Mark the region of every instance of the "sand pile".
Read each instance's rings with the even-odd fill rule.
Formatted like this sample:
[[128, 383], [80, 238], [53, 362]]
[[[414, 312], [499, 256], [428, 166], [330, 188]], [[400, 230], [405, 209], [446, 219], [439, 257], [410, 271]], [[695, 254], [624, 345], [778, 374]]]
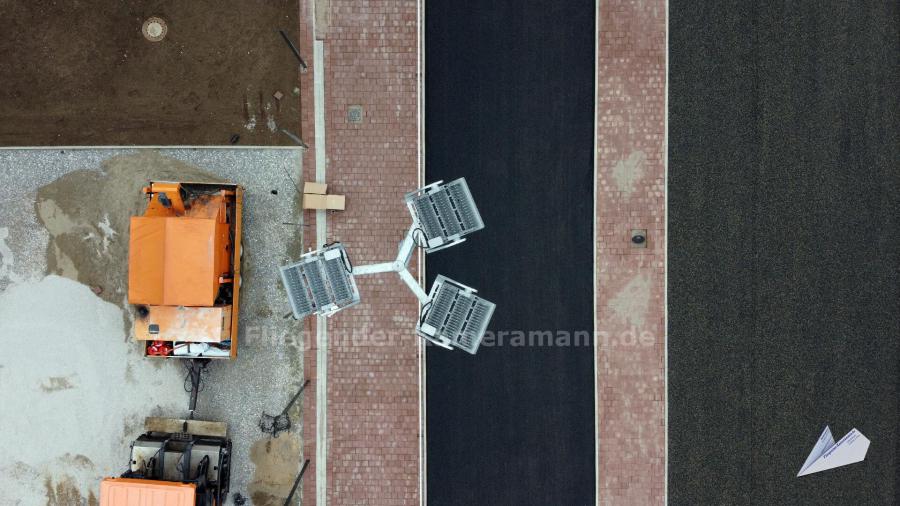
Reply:
[[139, 350], [123, 334], [121, 308], [100, 299], [86, 286], [65, 278], [51, 275], [40, 281], [12, 285], [0, 295], [0, 387], [3, 393], [0, 414], [0, 456], [0, 504], [78, 504], [96, 494], [101, 477], [121, 474], [127, 464], [130, 441], [142, 432], [144, 416], [183, 416], [187, 406], [187, 394], [183, 392], [181, 373], [176, 363], [134, 359]]

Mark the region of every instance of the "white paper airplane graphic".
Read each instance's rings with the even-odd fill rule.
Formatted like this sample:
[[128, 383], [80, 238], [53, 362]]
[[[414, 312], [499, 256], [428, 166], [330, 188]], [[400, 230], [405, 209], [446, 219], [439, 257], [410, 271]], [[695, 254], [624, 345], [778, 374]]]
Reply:
[[861, 434], [855, 427], [836, 443], [828, 426], [824, 430], [813, 449], [804, 463], [797, 476], [802, 476], [863, 461], [871, 441]]

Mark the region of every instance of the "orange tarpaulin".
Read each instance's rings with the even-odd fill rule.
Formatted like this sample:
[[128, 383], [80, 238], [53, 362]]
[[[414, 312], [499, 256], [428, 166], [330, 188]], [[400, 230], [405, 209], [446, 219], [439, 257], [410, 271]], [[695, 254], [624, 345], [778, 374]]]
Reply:
[[212, 306], [218, 293], [219, 277], [228, 272], [228, 253], [225, 247], [228, 241], [228, 224], [217, 223], [215, 219], [179, 217], [141, 217], [131, 217], [129, 256], [129, 302], [135, 304], [185, 306]]
[[196, 485], [150, 480], [115, 478], [101, 481], [100, 498], [100, 506], [195, 506]]

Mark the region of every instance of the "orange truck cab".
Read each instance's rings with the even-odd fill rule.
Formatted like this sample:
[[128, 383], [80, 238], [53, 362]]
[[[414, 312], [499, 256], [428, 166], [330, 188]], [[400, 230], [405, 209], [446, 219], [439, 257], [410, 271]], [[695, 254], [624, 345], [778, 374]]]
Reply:
[[195, 484], [187, 484], [148, 480], [124, 478], [109, 478], [101, 481], [100, 506], [195, 506], [196, 488]]
[[136, 306], [134, 337], [143, 344], [146, 355], [160, 357], [197, 358], [236, 358], [237, 350], [241, 246], [241, 229], [243, 188], [237, 184], [223, 183], [152, 182], [142, 190], [149, 200], [144, 215], [131, 217], [129, 247], [128, 301]]

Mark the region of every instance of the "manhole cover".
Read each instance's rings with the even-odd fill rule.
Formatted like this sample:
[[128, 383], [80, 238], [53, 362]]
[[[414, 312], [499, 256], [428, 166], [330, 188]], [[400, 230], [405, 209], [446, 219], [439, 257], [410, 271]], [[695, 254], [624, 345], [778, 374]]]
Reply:
[[350, 105], [348, 109], [348, 122], [356, 124], [362, 123], [364, 114], [363, 106], [359, 105]]
[[157, 42], [163, 40], [167, 32], [167, 24], [163, 19], [154, 16], [149, 18], [143, 23], [142, 30], [143, 36], [148, 40], [152, 42]]
[[632, 247], [639, 248], [647, 248], [647, 229], [631, 229], [631, 237]]

